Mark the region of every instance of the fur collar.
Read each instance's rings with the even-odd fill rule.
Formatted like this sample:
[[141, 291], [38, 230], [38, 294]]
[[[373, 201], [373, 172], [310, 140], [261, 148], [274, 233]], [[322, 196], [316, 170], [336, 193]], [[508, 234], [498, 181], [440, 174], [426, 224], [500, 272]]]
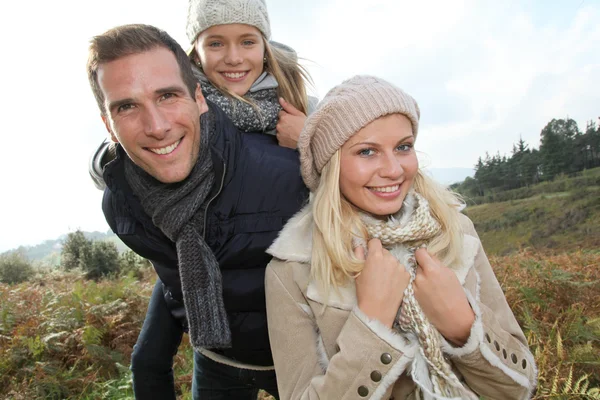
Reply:
[[[277, 238], [267, 251], [271, 255], [283, 261], [297, 262], [305, 264], [311, 264], [313, 217], [311, 202], [288, 221]], [[310, 280], [307, 289], [307, 297], [314, 301], [344, 310], [352, 310], [356, 304], [355, 283], [350, 281], [345, 287], [340, 287], [338, 291], [331, 291], [326, 302], [319, 293], [316, 283]], [[473, 267], [475, 258], [480, 246], [480, 241], [475, 237], [465, 233], [462, 258], [462, 264], [453, 268], [459, 280], [463, 285], [469, 270]], [[391, 249], [398, 259], [402, 259], [405, 249], [401, 244]]]

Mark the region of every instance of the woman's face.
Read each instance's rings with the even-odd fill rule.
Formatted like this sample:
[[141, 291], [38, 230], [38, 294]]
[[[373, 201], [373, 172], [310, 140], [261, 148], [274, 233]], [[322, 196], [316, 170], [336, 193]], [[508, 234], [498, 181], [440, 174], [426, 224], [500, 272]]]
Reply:
[[195, 43], [195, 49], [199, 57], [204, 73], [213, 84], [223, 87], [240, 96], [244, 96], [263, 71], [265, 46], [261, 32], [253, 26], [241, 24], [214, 25], [201, 33]]
[[414, 148], [414, 139], [411, 122], [407, 117], [401, 114], [390, 114], [373, 121], [360, 130], [347, 141], [341, 148], [340, 181], [340, 189], [343, 195], [347, 200], [360, 209], [376, 216], [386, 216], [399, 211], [408, 192], [411, 187], [418, 168], [418, 162]]

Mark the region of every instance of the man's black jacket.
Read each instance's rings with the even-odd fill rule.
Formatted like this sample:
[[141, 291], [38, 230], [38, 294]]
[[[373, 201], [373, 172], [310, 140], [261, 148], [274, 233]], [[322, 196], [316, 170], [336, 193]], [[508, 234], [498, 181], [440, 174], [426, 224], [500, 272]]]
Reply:
[[[297, 151], [278, 146], [275, 137], [260, 133], [240, 133], [221, 110], [209, 103], [210, 112], [215, 115], [216, 131], [212, 135], [211, 152], [215, 173], [215, 185], [210, 195], [205, 220], [204, 237], [219, 262], [222, 274], [224, 303], [228, 314], [232, 336], [232, 348], [217, 351], [225, 356], [238, 361], [255, 365], [272, 365], [267, 329], [264, 286], [264, 271], [271, 257], [265, 252], [289, 218], [295, 214], [307, 200], [308, 192], [302, 181]], [[151, 221], [125, 179], [123, 158], [127, 156], [121, 146], [118, 146], [116, 159], [107, 164], [103, 174], [106, 185], [103, 200], [103, 211], [110, 227], [134, 252], [151, 261], [164, 285], [165, 298], [175, 316], [184, 317], [183, 302], [175, 243], [168, 239]]]

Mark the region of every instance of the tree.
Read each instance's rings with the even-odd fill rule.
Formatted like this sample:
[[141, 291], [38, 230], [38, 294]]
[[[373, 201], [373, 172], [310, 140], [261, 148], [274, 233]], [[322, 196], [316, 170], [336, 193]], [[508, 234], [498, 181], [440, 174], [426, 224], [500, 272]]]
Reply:
[[553, 179], [557, 174], [575, 172], [577, 169], [575, 161], [576, 155], [575, 140], [580, 134], [576, 121], [569, 118], [565, 119], [553, 119], [545, 126], [541, 132], [541, 138], [540, 151], [542, 162], [543, 179], [548, 180]]
[[92, 248], [92, 242], [86, 238], [81, 230], [77, 230], [68, 234], [62, 249], [61, 256], [61, 264], [65, 270], [71, 270], [75, 268], [81, 268], [83, 269], [86, 262], [90, 256]]
[[86, 259], [82, 268], [86, 273], [86, 278], [95, 280], [119, 272], [119, 254], [116, 246], [113, 242], [103, 241], [94, 241], [92, 244], [89, 259]]
[[0, 282], [10, 284], [20, 283], [29, 280], [34, 273], [34, 270], [31, 264], [22, 252], [11, 252], [0, 255]]

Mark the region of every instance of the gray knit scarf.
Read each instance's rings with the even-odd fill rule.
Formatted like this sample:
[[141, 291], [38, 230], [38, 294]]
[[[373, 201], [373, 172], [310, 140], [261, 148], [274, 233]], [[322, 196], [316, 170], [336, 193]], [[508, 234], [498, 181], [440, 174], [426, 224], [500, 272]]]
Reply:
[[204, 216], [209, 194], [213, 186], [215, 178], [209, 147], [211, 136], [215, 130], [215, 124], [212, 112], [208, 111], [200, 117], [200, 148], [198, 159], [189, 176], [183, 181], [171, 184], [163, 184], [137, 166], [126, 156], [125, 161], [126, 178], [134, 193], [140, 200], [144, 211], [151, 217], [154, 224], [170, 239], [176, 243], [184, 303], [188, 320], [190, 341], [194, 348], [223, 348], [231, 346], [231, 334], [222, 296], [222, 279], [218, 262], [203, 238]]
[[277, 91], [278, 83], [272, 75], [266, 72], [262, 73], [249, 90], [243, 97], [252, 104], [249, 104], [227, 95], [213, 85], [199, 69], [194, 67], [194, 74], [200, 83], [203, 94], [205, 98], [214, 103], [222, 110], [223, 110], [241, 132], [256, 132], [267, 133], [272, 135], [276, 135], [276, 127], [278, 120], [278, 115], [282, 108], [279, 103]]

